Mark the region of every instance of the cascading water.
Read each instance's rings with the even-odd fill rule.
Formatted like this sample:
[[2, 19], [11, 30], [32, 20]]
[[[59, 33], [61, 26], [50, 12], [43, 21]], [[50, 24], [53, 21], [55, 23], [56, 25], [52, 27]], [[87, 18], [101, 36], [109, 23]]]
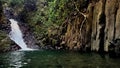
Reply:
[[11, 39], [12, 40], [21, 47], [21, 50], [33, 50], [29, 48], [28, 48], [25, 42], [24, 42], [22, 33], [20, 29], [17, 21], [13, 19], [9, 19], [10, 23], [11, 21], [10, 27], [11, 25], [11, 33], [10, 31], [9, 36]]

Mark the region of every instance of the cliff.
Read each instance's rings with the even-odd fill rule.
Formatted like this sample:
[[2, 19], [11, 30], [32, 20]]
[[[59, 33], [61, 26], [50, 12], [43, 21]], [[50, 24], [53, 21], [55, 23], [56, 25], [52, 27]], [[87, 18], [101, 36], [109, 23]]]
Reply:
[[[32, 31], [36, 38], [37, 42], [36, 44], [40, 46], [41, 47], [48, 49], [62, 49], [86, 51], [87, 51], [107, 52], [113, 48], [114, 52], [117, 49], [119, 52], [120, 26], [120, 19], [119, 21], [120, 15], [120, 1], [118, 0], [77, 0], [73, 1], [73, 0], [66, 1], [62, 0], [60, 1], [56, 0], [50, 1], [43, 0], [43, 1], [36, 0], [24, 1], [25, 0], [17, 1], [15, 2], [11, 0], [11, 2], [7, 1], [8, 7], [12, 8], [14, 12], [14, 14], [19, 21], [23, 22], [28, 25], [29, 25], [31, 31]], [[4, 15], [1, 9], [1, 12], [0, 12], [2, 15], [0, 21], [4, 19]], [[111, 45], [114, 45], [114, 47], [111, 47]], [[2, 2], [4, 6], [5, 3]], [[4, 8], [2, 7], [0, 7], [0, 8]]]
[[[90, 1], [86, 1], [88, 6], [82, 7], [81, 6], [85, 4], [83, 3], [81, 4], [80, 5], [79, 1], [75, 2], [73, 2], [75, 7], [73, 8], [75, 9], [74, 13], [71, 14], [70, 18], [68, 18], [67, 22], [63, 23], [66, 25], [67, 25], [67, 29], [65, 33], [65, 34], [62, 39], [64, 43], [65, 44], [71, 49], [79, 49], [83, 51], [87, 51], [88, 50], [104, 52], [104, 51], [108, 52], [108, 47], [113, 40], [118, 39], [120, 38], [120, 19], [119, 21], [120, 15], [120, 10], [119, 5], [120, 7], [120, 1], [118, 0], [92, 0]], [[76, 6], [76, 4], [79, 4], [79, 5]], [[82, 3], [82, 0], [81, 1]]]

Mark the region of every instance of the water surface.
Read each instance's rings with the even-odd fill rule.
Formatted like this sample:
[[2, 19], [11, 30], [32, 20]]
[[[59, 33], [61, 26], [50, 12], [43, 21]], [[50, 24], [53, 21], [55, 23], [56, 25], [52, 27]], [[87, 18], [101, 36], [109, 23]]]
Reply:
[[85, 54], [81, 54], [76, 52], [58, 51], [14, 51], [16, 52], [12, 52], [0, 54], [0, 68], [120, 68], [120, 59], [114, 59], [110, 58], [107, 56], [104, 57], [106, 58], [103, 58], [99, 55], [94, 53], [90, 54], [86, 53]]

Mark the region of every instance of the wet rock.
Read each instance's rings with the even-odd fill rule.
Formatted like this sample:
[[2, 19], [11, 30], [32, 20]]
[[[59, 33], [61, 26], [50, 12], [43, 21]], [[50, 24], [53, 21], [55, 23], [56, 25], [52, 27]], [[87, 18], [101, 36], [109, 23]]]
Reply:
[[34, 11], [38, 10], [37, 9], [37, 8], [36, 4], [37, 0], [28, 0], [30, 1], [26, 0], [25, 1], [25, 5], [24, 3], [25, 6], [24, 7], [27, 12]]
[[27, 24], [19, 22], [19, 25], [21, 30], [23, 34], [23, 38], [25, 42], [28, 46], [29, 48], [38, 49], [40, 48], [38, 47], [40, 46], [36, 45], [37, 40], [35, 38], [30, 28]]
[[0, 32], [0, 52], [5, 52], [19, 50], [21, 48], [11, 40], [10, 39], [7, 34], [1, 31]]
[[111, 40], [109, 47], [108, 48], [110, 57], [116, 57], [120, 56], [120, 39], [116, 39], [112, 41]]
[[14, 14], [12, 9], [8, 7], [7, 7], [5, 8], [4, 9], [4, 13], [7, 19], [9, 19], [14, 18]]
[[[104, 15], [105, 8], [104, 10], [105, 6], [105, 2], [101, 0], [97, 2], [96, 3], [94, 6], [93, 16], [92, 29], [91, 43], [91, 49], [94, 51], [98, 51], [100, 47], [100, 44], [101, 41], [102, 43], [101, 39], [104, 40], [104, 37], [101, 36], [101, 33], [105, 34], [104, 33], [104, 29], [102, 30], [100, 30], [104, 27], [105, 23], [105, 18], [104, 20], [105, 17], [101, 15]], [[103, 45], [105, 44], [101, 44], [102, 45]], [[103, 31], [103, 32], [102, 33], [102, 31]]]
[[[62, 23], [67, 26], [66, 27], [64, 30], [67, 29], [64, 34], [64, 38], [62, 38], [62, 41], [64, 41], [64, 44], [68, 46], [71, 49], [77, 49], [84, 50], [89, 49], [93, 51], [98, 51], [102, 53], [106, 51], [107, 52], [108, 52], [108, 48], [110, 44], [109, 42], [113, 40], [115, 40], [115, 39], [120, 37], [120, 29], [119, 24], [120, 26], [120, 19], [119, 21], [120, 15], [120, 11], [119, 13], [120, 7], [119, 8], [120, 4], [120, 1], [116, 0], [93, 0], [89, 2], [88, 1], [88, 6], [84, 7], [82, 7], [79, 11], [79, 13], [78, 14], [77, 11], [77, 10], [73, 12], [76, 13], [77, 13], [77, 14], [77, 15], [72, 14], [72, 11], [71, 13], [67, 19], [66, 18], [67, 23]], [[86, 20], [83, 24], [82, 29], [79, 27], [81, 26], [85, 16], [83, 15], [86, 15]], [[83, 10], [86, 9], [83, 13], [82, 9]], [[118, 48], [120, 47], [116, 47], [114, 48]], [[76, 41], [75, 43], [73, 42]], [[82, 3], [81, 4], [82, 6]]]

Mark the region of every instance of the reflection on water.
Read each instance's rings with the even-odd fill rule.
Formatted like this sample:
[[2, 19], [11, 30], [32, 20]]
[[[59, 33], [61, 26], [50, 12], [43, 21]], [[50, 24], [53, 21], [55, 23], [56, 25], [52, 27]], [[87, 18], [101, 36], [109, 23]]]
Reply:
[[22, 52], [11, 52], [9, 55], [7, 60], [9, 61], [9, 65], [12, 67], [18, 68], [22, 67], [22, 59], [24, 59], [24, 53]]
[[92, 53], [93, 54], [82, 54], [73, 52], [57, 51], [15, 51], [17, 52], [12, 52], [8, 53], [0, 54], [0, 68], [119, 68], [120, 66], [120, 59], [113, 59], [108, 57], [107, 54], [103, 59], [100, 55]]
[[[5, 54], [0, 54], [0, 68], [19, 68], [24, 67], [22, 66], [27, 64], [27, 62], [24, 62], [24, 58], [25, 60], [24, 55], [25, 55], [24, 52], [20, 51], [14, 51], [16, 52], [12, 52]], [[1, 63], [2, 63], [2, 64], [1, 65]]]

